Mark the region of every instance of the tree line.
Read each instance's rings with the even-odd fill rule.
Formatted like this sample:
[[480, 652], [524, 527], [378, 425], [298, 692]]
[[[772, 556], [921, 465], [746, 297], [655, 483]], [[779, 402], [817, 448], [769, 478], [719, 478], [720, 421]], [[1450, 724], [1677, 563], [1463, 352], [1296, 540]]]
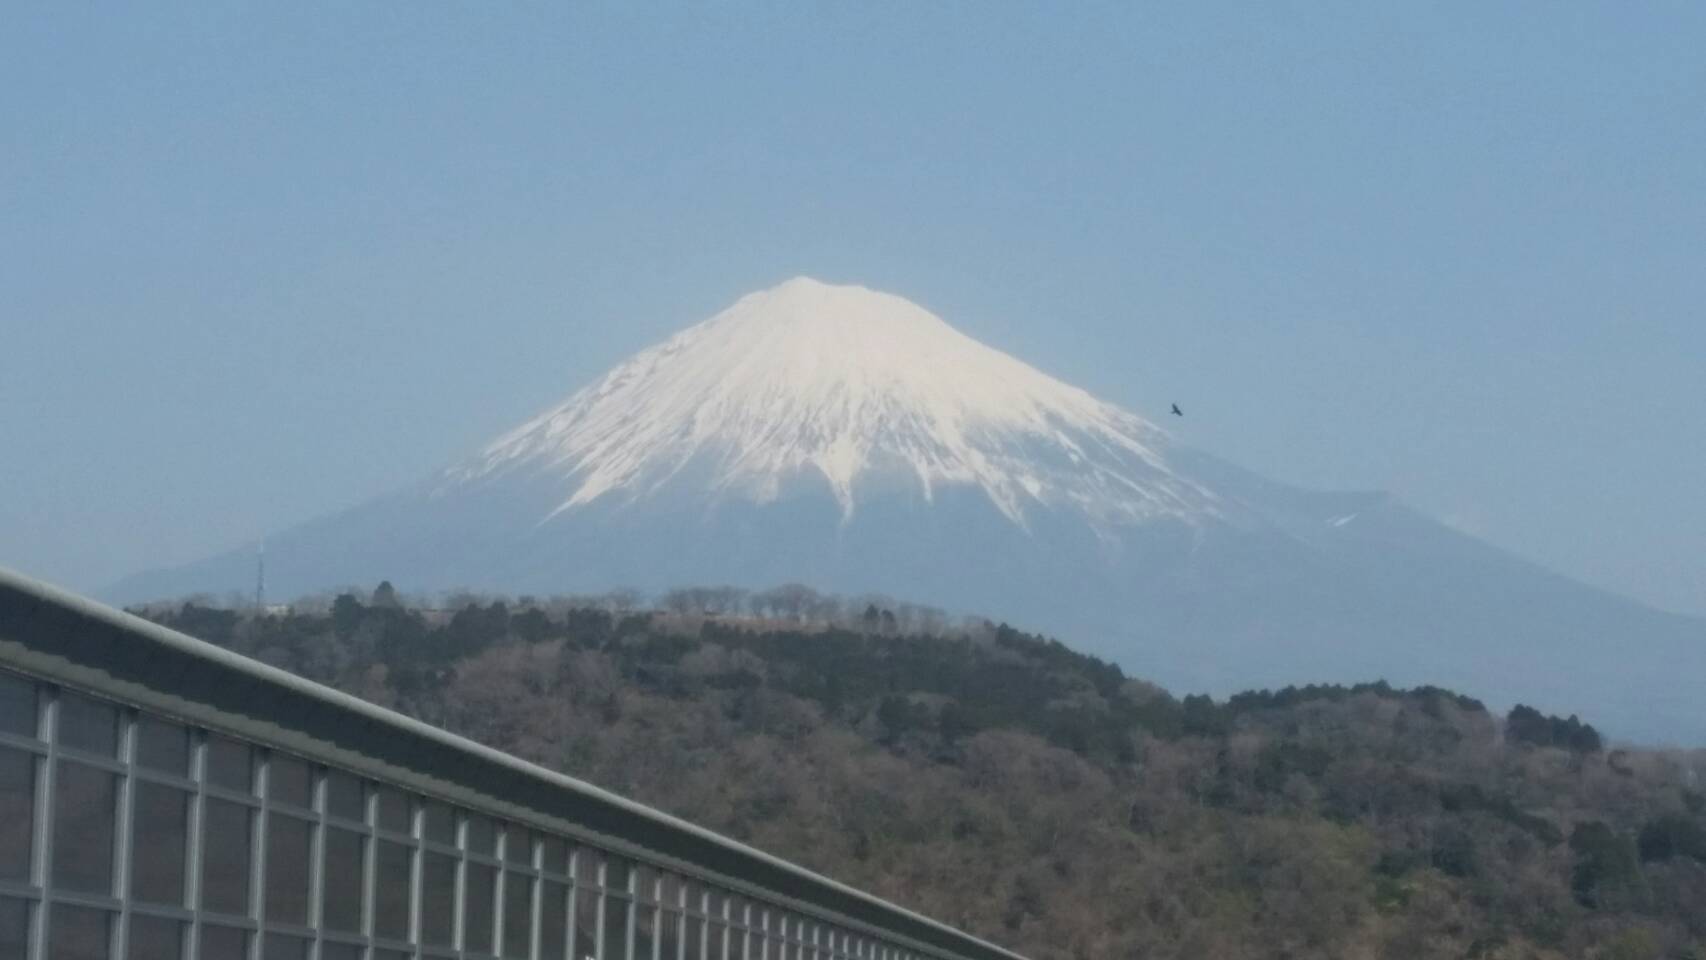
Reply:
[[732, 606], [717, 590], [656, 598], [408, 598], [384, 583], [376, 591], [342, 592], [267, 617], [190, 601], [144, 611], [164, 623], [645, 801], [993, 938], [1036, 958], [1143, 957], [1706, 957], [1706, 756], [1608, 747], [1589, 723], [1521, 706], [1499, 715], [1472, 698], [1433, 687], [1399, 689], [1379, 681], [1252, 691], [1221, 699], [1176, 695], [1047, 637], [980, 620], [924, 621], [868, 597], [812, 606], [811, 595]]

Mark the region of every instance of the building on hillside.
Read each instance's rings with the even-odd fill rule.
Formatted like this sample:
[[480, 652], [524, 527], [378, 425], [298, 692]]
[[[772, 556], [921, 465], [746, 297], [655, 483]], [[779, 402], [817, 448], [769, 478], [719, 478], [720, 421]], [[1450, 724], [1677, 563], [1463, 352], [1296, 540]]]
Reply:
[[1022, 960], [999, 947], [657, 811], [316, 684], [26, 578], [0, 570], [0, 958], [15, 960]]

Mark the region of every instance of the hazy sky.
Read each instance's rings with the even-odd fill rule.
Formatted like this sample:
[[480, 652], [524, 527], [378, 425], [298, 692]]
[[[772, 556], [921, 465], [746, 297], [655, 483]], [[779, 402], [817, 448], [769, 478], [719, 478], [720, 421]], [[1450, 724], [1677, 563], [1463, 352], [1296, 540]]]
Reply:
[[1190, 416], [1171, 425], [1183, 440], [1284, 480], [1327, 488], [1386, 488], [1462, 528], [1571, 574], [1674, 609], [1706, 613], [1706, 3], [1329, 4], [728, 4], [564, 12], [565, 4], [13, 4], [0, 31], [0, 563], [87, 590], [142, 567], [186, 561], [416, 479], [578, 387], [617, 360], [753, 290], [801, 273], [910, 296], [970, 334], [1154, 419], [1176, 400]]

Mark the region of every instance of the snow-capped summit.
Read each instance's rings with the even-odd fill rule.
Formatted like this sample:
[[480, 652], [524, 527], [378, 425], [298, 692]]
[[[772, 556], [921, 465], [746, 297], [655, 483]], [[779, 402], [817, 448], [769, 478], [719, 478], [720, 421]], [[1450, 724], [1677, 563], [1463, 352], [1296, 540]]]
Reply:
[[[1428, 519], [1383, 494], [1305, 491], [1259, 477], [1176, 442], [1157, 427], [962, 334], [928, 311], [897, 296], [800, 278], [749, 296], [633, 359], [451, 468], [373, 501], [266, 536], [269, 588], [286, 595], [388, 579], [411, 590], [470, 588], [536, 595], [718, 584], [763, 588], [791, 582], [848, 594], [875, 592], [1041, 628], [1182, 692], [1382, 678], [1400, 686], [1430, 683], [1493, 700], [1588, 716], [1615, 735], [1706, 741], [1706, 710], [1693, 679], [1706, 673], [1706, 623], [1656, 612], [1545, 571]], [[182, 568], [141, 573], [107, 591], [121, 602], [245, 588], [254, 581], [253, 549], [237, 549]]]
[[865, 490], [910, 486], [927, 501], [942, 487], [976, 487], [1009, 520], [1024, 527], [1029, 509], [1039, 506], [1076, 510], [1097, 528], [1163, 516], [1198, 517], [1215, 513], [1214, 496], [1171, 471], [1159, 450], [1166, 437], [1159, 428], [962, 334], [934, 314], [903, 298], [853, 285], [833, 285], [802, 277], [744, 297], [722, 312], [621, 364], [597, 382], [500, 438], [471, 460], [446, 472], [451, 485], [479, 483], [523, 469], [561, 478], [562, 498], [552, 513], [570, 511], [602, 499], [635, 502], [690, 477], [710, 495], [770, 503], [796, 484], [825, 483], [848, 520]]

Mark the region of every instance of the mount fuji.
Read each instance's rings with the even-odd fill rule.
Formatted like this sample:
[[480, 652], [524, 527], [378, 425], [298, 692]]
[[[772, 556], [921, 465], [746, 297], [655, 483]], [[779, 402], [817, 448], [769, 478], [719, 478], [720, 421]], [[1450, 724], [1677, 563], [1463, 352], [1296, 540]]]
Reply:
[[[1178, 443], [1162, 428], [969, 338], [923, 308], [895, 295], [799, 278], [754, 294], [632, 359], [465, 459], [407, 489], [267, 537], [269, 589], [288, 595], [387, 577], [408, 589], [474, 588], [539, 593], [720, 584], [765, 587], [791, 581], [845, 593], [880, 592], [1041, 628], [1176, 689], [1225, 693], [1246, 687], [1383, 678], [1398, 684], [1439, 684], [1504, 705], [1520, 700], [1558, 713], [1578, 713], [1617, 736], [1706, 744], [1706, 621], [1667, 614], [1545, 570], [1428, 518], [1381, 493], [1312, 492], [1273, 482]], [[138, 574], [105, 591], [121, 602], [239, 589], [253, 580], [253, 554], [235, 551], [184, 567]]]

